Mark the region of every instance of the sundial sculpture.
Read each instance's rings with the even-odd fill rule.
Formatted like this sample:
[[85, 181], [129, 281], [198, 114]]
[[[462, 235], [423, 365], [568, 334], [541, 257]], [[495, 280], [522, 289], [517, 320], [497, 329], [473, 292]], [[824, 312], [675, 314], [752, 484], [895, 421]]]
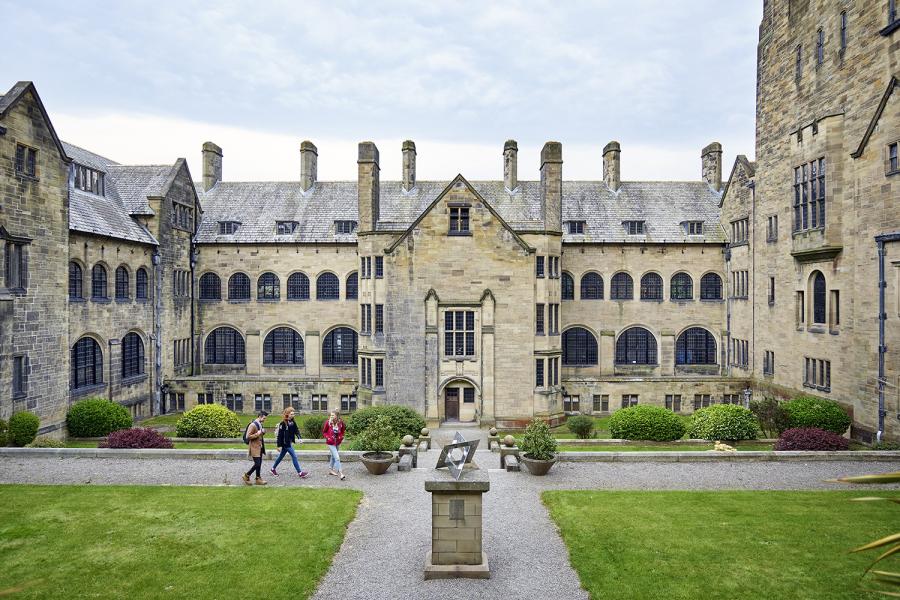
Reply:
[[454, 479], [459, 480], [463, 470], [464, 465], [471, 462], [477, 448], [480, 440], [469, 441], [465, 440], [459, 432], [456, 432], [452, 442], [443, 447], [435, 468], [440, 468], [447, 467]]

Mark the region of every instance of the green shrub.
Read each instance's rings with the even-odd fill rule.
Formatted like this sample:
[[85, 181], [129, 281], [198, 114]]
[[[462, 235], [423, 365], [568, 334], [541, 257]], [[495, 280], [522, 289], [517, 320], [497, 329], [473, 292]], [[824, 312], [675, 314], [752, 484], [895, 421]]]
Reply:
[[595, 437], [594, 424], [594, 418], [583, 415], [569, 417], [566, 422], [566, 425], [569, 431], [574, 434], [580, 439], [589, 439]]
[[19, 447], [23, 447], [33, 442], [37, 434], [40, 424], [39, 418], [34, 414], [27, 412], [19, 412], [12, 415], [9, 422], [9, 437], [13, 445]]
[[882, 441], [882, 442], [874, 444], [871, 449], [873, 450], [886, 451], [900, 451], [900, 442]]
[[539, 420], [535, 420], [528, 425], [525, 431], [521, 442], [519, 446], [522, 453], [528, 458], [535, 460], [550, 460], [554, 458], [557, 448], [557, 443], [555, 439], [552, 435], [549, 427], [546, 422]]
[[7, 434], [8, 426], [7, 422], [0, 418], [0, 447], [6, 446], [8, 442]]
[[684, 435], [686, 427], [682, 418], [670, 411], [658, 406], [644, 405], [639, 405], [615, 411], [609, 421], [610, 434], [614, 438], [633, 440], [664, 441], [671, 441], [679, 439]]
[[303, 424], [303, 437], [309, 439], [321, 439], [323, 436], [322, 432], [324, 424], [328, 419], [327, 415], [315, 414], [307, 417]]
[[30, 448], [62, 448], [66, 447], [65, 442], [59, 439], [44, 436], [38, 437], [26, 446]]
[[817, 428], [843, 435], [851, 424], [851, 419], [836, 401], [810, 396], [799, 396], [784, 404], [783, 407], [787, 414], [790, 428]]
[[349, 449], [354, 451], [373, 452], [377, 452], [381, 453], [394, 451], [399, 448], [401, 441], [401, 437], [393, 430], [390, 417], [386, 415], [380, 415], [371, 421], [370, 425], [356, 436], [350, 444]]
[[785, 410], [782, 404], [772, 397], [766, 397], [762, 400], [758, 401], [751, 401], [749, 408], [757, 418], [761, 429], [766, 436], [770, 438], [778, 438], [782, 432], [790, 428], [788, 414]]
[[723, 440], [733, 441], [737, 440], [754, 439], [758, 438], [758, 422], [756, 417], [750, 410], [740, 406], [729, 404], [721, 404], [698, 410], [692, 415], [687, 433], [690, 438], [714, 441]]
[[68, 434], [72, 437], [103, 437], [114, 431], [131, 427], [133, 423], [132, 417], [126, 408], [107, 399], [99, 398], [90, 398], [75, 403], [70, 408], [67, 415]]
[[389, 418], [392, 430], [400, 437], [408, 434], [418, 438], [421, 430], [426, 424], [424, 418], [412, 409], [404, 406], [391, 405], [389, 406], [378, 406], [362, 408], [351, 414], [347, 421], [347, 433], [352, 436], [356, 436], [369, 427], [376, 418], [383, 415]]
[[240, 420], [235, 413], [223, 406], [216, 404], [206, 404], [197, 406], [183, 415], [176, 424], [177, 435], [181, 437], [204, 438], [233, 438], [242, 436]]

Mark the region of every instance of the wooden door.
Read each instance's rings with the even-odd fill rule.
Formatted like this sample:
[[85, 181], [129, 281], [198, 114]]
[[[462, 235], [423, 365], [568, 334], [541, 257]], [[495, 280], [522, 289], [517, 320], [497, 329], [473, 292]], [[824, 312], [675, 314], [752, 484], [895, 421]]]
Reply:
[[459, 388], [449, 388], [445, 388], [445, 420], [459, 420]]

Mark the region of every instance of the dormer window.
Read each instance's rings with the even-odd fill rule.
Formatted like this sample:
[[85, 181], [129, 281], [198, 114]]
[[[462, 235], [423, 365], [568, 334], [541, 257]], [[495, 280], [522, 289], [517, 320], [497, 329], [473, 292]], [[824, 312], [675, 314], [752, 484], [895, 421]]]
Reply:
[[688, 235], [703, 235], [703, 221], [689, 221], [685, 223], [686, 230]]
[[276, 235], [289, 235], [294, 233], [299, 223], [295, 221], [276, 221]]
[[336, 220], [335, 223], [335, 234], [352, 234], [356, 229], [357, 225], [357, 221], [347, 220]]
[[644, 223], [646, 222], [642, 221], [635, 220], [633, 221], [624, 221], [623, 226], [627, 234], [632, 235], [643, 235], [645, 232]]
[[219, 221], [219, 235], [230, 235], [236, 233], [242, 223], [236, 221]]
[[469, 224], [469, 206], [450, 206], [449, 235], [466, 235], [470, 233]]
[[75, 164], [75, 187], [80, 190], [98, 195], [105, 195], [104, 173], [94, 169]]
[[569, 234], [584, 234], [585, 226], [585, 221], [567, 221], [568, 231]]

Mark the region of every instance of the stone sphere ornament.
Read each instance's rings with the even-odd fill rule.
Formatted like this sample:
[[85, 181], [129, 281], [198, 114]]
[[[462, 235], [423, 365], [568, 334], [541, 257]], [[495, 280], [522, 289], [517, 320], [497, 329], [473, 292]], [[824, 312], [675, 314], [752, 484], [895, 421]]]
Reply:
[[505, 446], [509, 447], [513, 447], [515, 444], [515, 438], [511, 435], [507, 435], [503, 438], [503, 442]]
[[492, 436], [497, 436], [498, 431], [497, 430], [495, 427], [491, 427], [489, 430], [489, 434]]
[[421, 435], [426, 437], [429, 435], [430, 431], [428, 428], [423, 428], [421, 431]]
[[412, 446], [414, 443], [414, 439], [412, 435], [407, 434], [402, 438], [402, 442], [404, 446]]

